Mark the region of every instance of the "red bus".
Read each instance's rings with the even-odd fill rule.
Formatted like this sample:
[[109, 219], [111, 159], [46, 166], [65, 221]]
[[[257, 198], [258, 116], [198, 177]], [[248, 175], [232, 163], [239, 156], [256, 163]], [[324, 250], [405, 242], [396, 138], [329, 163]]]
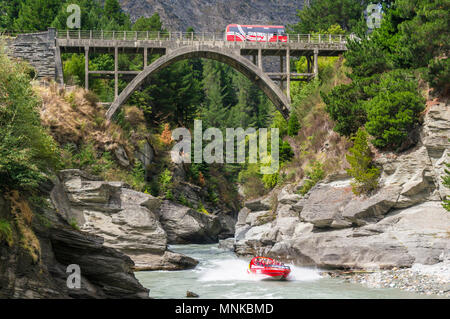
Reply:
[[247, 25], [231, 24], [226, 27], [226, 41], [239, 42], [247, 41], [252, 42], [287, 42], [287, 37], [286, 32], [284, 26], [276, 26], [254, 25]]

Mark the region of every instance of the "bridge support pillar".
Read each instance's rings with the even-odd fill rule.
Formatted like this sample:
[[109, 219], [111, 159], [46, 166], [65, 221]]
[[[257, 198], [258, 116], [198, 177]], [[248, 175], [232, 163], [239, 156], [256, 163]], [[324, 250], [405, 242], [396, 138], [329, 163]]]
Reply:
[[290, 91], [290, 81], [291, 77], [290, 62], [290, 49], [291, 48], [287, 47], [286, 52], [286, 75], [287, 79], [286, 80], [286, 94], [289, 102], [291, 102]]
[[314, 51], [314, 78], [318, 79], [318, 54], [319, 52], [317, 48], [315, 48]]
[[258, 66], [261, 70], [263, 69], [262, 58], [262, 49], [258, 49]]
[[119, 94], [118, 93], [118, 48], [116, 45], [114, 49], [115, 49], [114, 60], [115, 60], [114, 65], [114, 86], [115, 98], [116, 100]]
[[85, 48], [85, 89], [88, 90], [89, 90], [89, 48], [87, 45]]
[[144, 68], [148, 67], [147, 66], [148, 60], [148, 48], [146, 47], [144, 47]]
[[312, 65], [311, 56], [309, 55], [306, 56], [307, 66], [307, 73], [312, 73], [312, 69], [311, 66]]
[[280, 85], [281, 90], [284, 90], [284, 81], [283, 77], [284, 69], [284, 59], [283, 55], [280, 55]]

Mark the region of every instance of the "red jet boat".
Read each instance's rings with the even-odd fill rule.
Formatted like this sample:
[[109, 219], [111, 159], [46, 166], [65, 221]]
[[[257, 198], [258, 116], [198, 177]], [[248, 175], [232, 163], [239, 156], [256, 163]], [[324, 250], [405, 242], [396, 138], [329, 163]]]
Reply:
[[250, 262], [249, 267], [247, 271], [252, 274], [263, 275], [270, 279], [281, 280], [287, 278], [291, 271], [290, 267], [285, 265], [282, 263], [271, 258], [265, 257], [254, 257]]

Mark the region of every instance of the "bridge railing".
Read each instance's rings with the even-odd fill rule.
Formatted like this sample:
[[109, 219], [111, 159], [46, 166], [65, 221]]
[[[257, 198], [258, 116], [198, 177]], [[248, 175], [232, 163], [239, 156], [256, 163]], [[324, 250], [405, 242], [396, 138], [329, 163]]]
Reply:
[[[197, 33], [191, 32], [179, 32], [167, 31], [163, 32], [145, 31], [117, 31], [95, 30], [62, 30], [57, 32], [57, 38], [62, 39], [86, 39], [136, 41], [140, 40], [169, 41], [215, 41], [238, 42], [242, 42], [241, 38], [237, 35], [232, 35], [231, 40], [226, 38], [226, 33], [222, 32], [201, 32]], [[347, 44], [347, 35], [325, 34], [287, 34], [287, 43], [316, 43], [314, 44], [328, 43]], [[256, 40], [244, 40], [244, 42], [260, 42], [269, 43], [265, 40], [255, 41]], [[282, 42], [278, 37], [275, 41], [271, 40], [270, 42]]]
[[46, 32], [47, 31], [23, 31], [5, 30], [0, 30], [0, 38], [14, 38], [22, 34], [42, 34]]

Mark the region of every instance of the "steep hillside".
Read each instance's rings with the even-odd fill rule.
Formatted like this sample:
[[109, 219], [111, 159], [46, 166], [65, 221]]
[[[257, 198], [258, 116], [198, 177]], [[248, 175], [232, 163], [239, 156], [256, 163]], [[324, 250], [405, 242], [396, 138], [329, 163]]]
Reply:
[[133, 21], [142, 16], [150, 16], [158, 12], [165, 28], [172, 31], [186, 30], [190, 25], [197, 31], [223, 31], [226, 25], [231, 23], [250, 24], [278, 24], [285, 25], [297, 22], [296, 10], [303, 7], [303, 0], [251, 0], [247, 1], [233, 0], [229, 1], [209, 0], [174, 0], [170, 1], [152, 0], [121, 0], [120, 2], [122, 7], [131, 17]]

